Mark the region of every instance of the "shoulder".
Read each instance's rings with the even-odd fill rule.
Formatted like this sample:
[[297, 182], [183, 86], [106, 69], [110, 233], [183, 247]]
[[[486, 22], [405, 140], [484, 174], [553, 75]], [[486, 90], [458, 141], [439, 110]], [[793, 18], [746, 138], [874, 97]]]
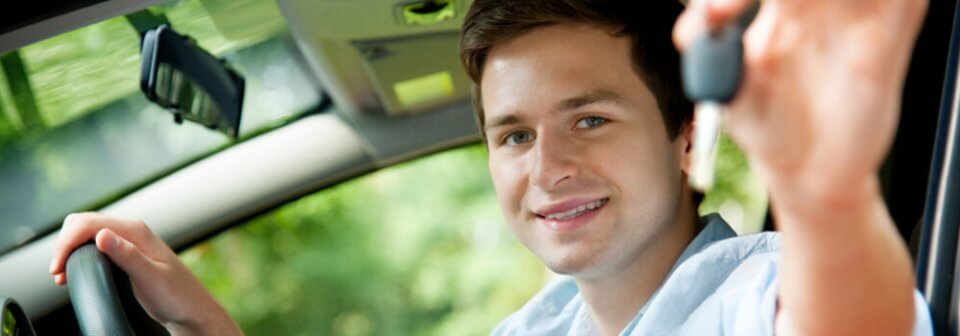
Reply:
[[706, 259], [725, 259], [737, 262], [741, 262], [756, 256], [771, 253], [779, 252], [781, 243], [780, 233], [774, 232], [762, 232], [723, 239], [712, 243], [706, 246], [696, 255], [690, 259], [698, 257]]
[[714, 289], [703, 302], [705, 306], [715, 300], [722, 304], [725, 310], [746, 308], [753, 314], [759, 314], [758, 310], [775, 307], [772, 300], [776, 300], [780, 258], [780, 233], [764, 232], [721, 240], [705, 248], [696, 262], [715, 265], [713, 269], [703, 266], [699, 267], [718, 274]]
[[[780, 254], [781, 239], [779, 233], [771, 232], [758, 233], [722, 239], [709, 244], [677, 266], [671, 280], [676, 280], [687, 278], [694, 281], [699, 285], [716, 289], [729, 282], [742, 282], [746, 278], [776, 274], [777, 264]], [[705, 275], [714, 281], [701, 281]]]
[[491, 335], [551, 335], [566, 334], [571, 328], [576, 317], [583, 306], [583, 302], [576, 284], [572, 278], [567, 276], [559, 276], [552, 280], [539, 292], [519, 310], [512, 314], [503, 321], [492, 331]]
[[[637, 330], [644, 332], [678, 334], [759, 334], [771, 325], [763, 324], [740, 325], [731, 330], [732, 324], [741, 321], [757, 321], [768, 312], [772, 318], [775, 308], [777, 289], [776, 285], [780, 246], [779, 234], [769, 232], [722, 239], [708, 244], [677, 266], [651, 303]], [[752, 317], [748, 319], [735, 318], [736, 315]]]
[[719, 286], [700, 303], [680, 329], [685, 333], [737, 335], [773, 335], [777, 306], [779, 283], [779, 251], [771, 251], [752, 255], [742, 260], [721, 282]]

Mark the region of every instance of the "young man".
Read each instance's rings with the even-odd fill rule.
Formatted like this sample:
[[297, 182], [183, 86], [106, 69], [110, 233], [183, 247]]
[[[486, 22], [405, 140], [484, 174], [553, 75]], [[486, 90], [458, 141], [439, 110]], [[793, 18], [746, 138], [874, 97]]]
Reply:
[[[671, 44], [671, 34], [679, 46], [737, 16], [748, 0], [692, 1], [674, 29], [673, 23], [682, 8], [672, 0], [648, 1], [529, 0], [521, 1], [475, 0], [464, 26], [461, 57], [475, 83], [478, 118], [490, 153], [489, 165], [503, 212], [514, 234], [555, 272], [564, 274], [498, 327], [495, 334], [629, 334], [633, 335], [664, 334], [888, 334], [931, 333], [923, 302], [914, 293], [909, 259], [879, 196], [876, 171], [892, 140], [908, 57], [926, 5], [921, 0], [767, 0], [746, 37], [746, 78], [728, 114], [729, 131], [745, 150], [753, 166], [768, 185], [782, 237], [766, 234], [736, 238], [720, 217], [697, 218], [693, 193], [687, 186], [691, 139], [690, 104], [679, 95], [677, 55]], [[240, 333], [235, 324], [172, 253], [142, 222], [81, 213], [66, 218], [50, 269], [57, 282], [63, 284], [65, 256], [78, 245], [95, 237], [98, 247], [129, 274], [141, 305], [176, 334]]]
[[[911, 264], [886, 212], [877, 187], [876, 171], [890, 143], [896, 121], [902, 79], [924, 5], [918, 1], [766, 1], [746, 37], [746, 79], [730, 113], [730, 130], [769, 187], [783, 242], [772, 233], [736, 238], [734, 232], [716, 215], [698, 222], [687, 176], [690, 166], [691, 106], [679, 96], [679, 67], [669, 34], [682, 6], [672, 1], [529, 0], [524, 2], [475, 0], [464, 25], [460, 56], [476, 86], [476, 106], [490, 155], [489, 166], [505, 217], [515, 235], [554, 271], [567, 276], [553, 282], [494, 332], [509, 335], [724, 334], [901, 334], [931, 332], [922, 299], [912, 295]], [[735, 15], [748, 1], [694, 1], [677, 30], [680, 45]]]

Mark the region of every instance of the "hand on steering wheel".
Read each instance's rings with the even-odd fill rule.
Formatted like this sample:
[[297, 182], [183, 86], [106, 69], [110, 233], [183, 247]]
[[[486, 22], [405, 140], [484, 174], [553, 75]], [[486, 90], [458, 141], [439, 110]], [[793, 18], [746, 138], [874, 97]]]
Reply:
[[[69, 286], [71, 296], [80, 295], [90, 303], [74, 302], [78, 318], [91, 320], [83, 323], [92, 324], [104, 314], [112, 314], [114, 320], [97, 322], [123, 330], [122, 316], [123, 309], [108, 300], [112, 297], [116, 297], [114, 289], [121, 288], [121, 294], [128, 289], [134, 295], [124, 296], [128, 314], [142, 307], [144, 312], [143, 316], [158, 322], [173, 334], [242, 334], [241, 330], [177, 256], [143, 221], [123, 218], [96, 213], [73, 213], [65, 219], [54, 248], [50, 271], [56, 283]], [[139, 320], [140, 315], [127, 315], [133, 327], [139, 328], [143, 324], [152, 322]], [[115, 281], [114, 286], [107, 286], [111, 278], [116, 278], [124, 273], [130, 277]], [[110, 263], [115, 264], [117, 273], [110, 275]], [[75, 269], [71, 264], [84, 265]]]

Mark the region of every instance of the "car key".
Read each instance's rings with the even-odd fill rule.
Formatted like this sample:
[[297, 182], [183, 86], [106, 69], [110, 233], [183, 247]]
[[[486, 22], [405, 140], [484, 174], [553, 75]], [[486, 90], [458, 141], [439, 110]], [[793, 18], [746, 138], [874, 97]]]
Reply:
[[709, 32], [693, 40], [684, 52], [682, 60], [683, 89], [688, 98], [695, 102], [694, 118], [696, 125], [694, 132], [689, 183], [696, 191], [707, 191], [713, 186], [717, 144], [721, 128], [725, 105], [733, 99], [739, 87], [743, 70], [743, 33], [755, 15], [759, 7], [758, 2], [737, 20], [718, 30]]

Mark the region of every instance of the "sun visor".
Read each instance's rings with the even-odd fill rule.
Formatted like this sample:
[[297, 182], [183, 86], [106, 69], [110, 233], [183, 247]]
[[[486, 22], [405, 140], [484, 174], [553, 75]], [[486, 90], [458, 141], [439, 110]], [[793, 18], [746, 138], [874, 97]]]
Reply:
[[280, 0], [280, 7], [310, 67], [340, 110], [348, 113], [377, 113], [381, 111], [390, 115], [403, 115], [420, 113], [437, 107], [467, 100], [470, 94], [470, 83], [459, 62], [458, 51], [459, 29], [471, 1], [458, 0], [399, 1], [395, 0]]
[[469, 81], [460, 65], [457, 50], [459, 33], [436, 33], [408, 38], [379, 41], [365, 41], [354, 44], [363, 56], [365, 70], [384, 109], [391, 114], [414, 113], [469, 98]]

